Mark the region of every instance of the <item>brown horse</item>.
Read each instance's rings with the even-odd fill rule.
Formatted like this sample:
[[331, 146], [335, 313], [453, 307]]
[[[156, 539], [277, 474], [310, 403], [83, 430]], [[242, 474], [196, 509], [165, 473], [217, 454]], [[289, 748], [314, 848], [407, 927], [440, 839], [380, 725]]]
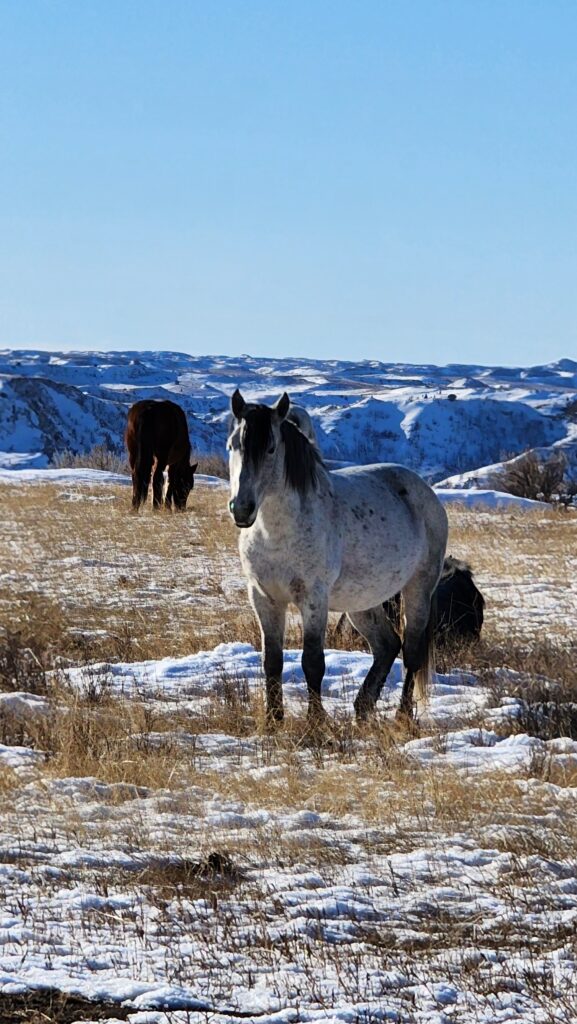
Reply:
[[169, 510], [173, 504], [178, 511], [185, 511], [188, 496], [194, 485], [194, 475], [198, 464], [190, 465], [191, 448], [186, 417], [182, 408], [170, 400], [143, 400], [135, 403], [129, 410], [125, 438], [132, 474], [133, 490], [132, 507], [135, 512], [146, 502], [154, 463], [153, 488], [153, 506], [156, 510], [162, 507], [164, 471], [168, 465], [168, 485], [165, 497], [165, 505]]

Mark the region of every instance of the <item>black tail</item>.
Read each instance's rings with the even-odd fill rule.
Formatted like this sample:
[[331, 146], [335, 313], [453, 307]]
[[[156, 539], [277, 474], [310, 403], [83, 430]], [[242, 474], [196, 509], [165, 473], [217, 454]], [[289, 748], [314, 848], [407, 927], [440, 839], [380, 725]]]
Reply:
[[151, 479], [152, 467], [154, 461], [152, 447], [148, 438], [144, 416], [140, 416], [136, 426], [136, 455], [133, 473], [134, 489], [134, 496], [133, 503], [138, 507], [146, 502]]

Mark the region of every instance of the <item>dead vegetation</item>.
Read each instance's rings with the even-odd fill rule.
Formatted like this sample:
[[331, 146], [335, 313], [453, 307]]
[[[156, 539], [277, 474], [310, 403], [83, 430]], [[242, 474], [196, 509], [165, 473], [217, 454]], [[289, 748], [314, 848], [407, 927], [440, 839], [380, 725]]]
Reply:
[[130, 469], [126, 452], [122, 450], [114, 449], [104, 443], [93, 446], [89, 451], [81, 453], [74, 452], [68, 448], [54, 453], [51, 460], [51, 466], [55, 468], [88, 468], [126, 475], [130, 475]]
[[[5, 650], [0, 659], [0, 686], [16, 685], [25, 667], [16, 663], [9, 651], [28, 649], [27, 657], [37, 661], [39, 674], [59, 657], [61, 664], [79, 664], [99, 660], [135, 660], [189, 654], [233, 639], [259, 644], [258, 628], [248, 604], [237, 552], [237, 535], [226, 510], [226, 490], [197, 487], [191, 496], [189, 509], [185, 515], [153, 514], [149, 507], [139, 516], [129, 515], [129, 489], [120, 487], [69, 488], [53, 485], [2, 488], [5, 527], [0, 542], [0, 622]], [[491, 649], [534, 647], [542, 642], [544, 620], [549, 641], [568, 646], [574, 639], [572, 623], [577, 612], [577, 580], [574, 568], [577, 516], [559, 514], [544, 508], [542, 512], [477, 511], [451, 506], [450, 552], [469, 560], [488, 603], [480, 657], [489, 659]], [[287, 645], [299, 643], [300, 629], [295, 619], [288, 630]], [[327, 646], [342, 646], [331, 622]], [[360, 637], [353, 644], [363, 649]]]
[[15, 994], [0, 993], [0, 1019], [11, 1024], [80, 1024], [84, 1021], [89, 1022], [117, 1020], [128, 1020], [129, 1016], [134, 1010], [112, 1002], [90, 1000], [74, 995], [68, 995], [56, 989], [43, 988], [38, 990]]
[[568, 461], [564, 453], [559, 450], [545, 458], [535, 451], [531, 450], [516, 458], [506, 462], [501, 470], [493, 475], [489, 481], [489, 486], [497, 490], [533, 500], [569, 506], [577, 494], [577, 479], [568, 475]]
[[[55, 468], [86, 468], [106, 471], [129, 476], [131, 472], [126, 451], [113, 449], [104, 444], [98, 444], [88, 451], [79, 453], [66, 449], [54, 454], [51, 461], [51, 466]], [[228, 460], [221, 454], [216, 452], [200, 455], [194, 455], [194, 461], [198, 463], [197, 473], [228, 479]]]
[[246, 607], [245, 590], [241, 583], [234, 529], [229, 519], [222, 490], [199, 489], [190, 497], [191, 508], [184, 514], [153, 513], [149, 507], [139, 516], [129, 515], [130, 500], [128, 488], [75, 488], [34, 486], [29, 488], [3, 488], [3, 509], [7, 524], [0, 546], [0, 627], [50, 656], [56, 653], [68, 664], [98, 660], [136, 660], [189, 653], [210, 647], [234, 636], [240, 611]]
[[[132, 700], [128, 717], [110, 693], [90, 694], [90, 664], [96, 661], [132, 661], [189, 654], [233, 639], [260, 645], [259, 631], [247, 601], [236, 549], [237, 536], [226, 512], [226, 491], [198, 488], [187, 515], [154, 514], [149, 508], [139, 516], [130, 516], [128, 489], [101, 487], [66, 490], [53, 486], [3, 487], [3, 503], [8, 525], [0, 541], [0, 689], [42, 694], [58, 685], [58, 672], [71, 665], [86, 666], [87, 694], [58, 691], [59, 724], [51, 730], [59, 741], [45, 737], [46, 725], [35, 725], [36, 734], [22, 732], [22, 725], [0, 721], [5, 742], [25, 742], [50, 751], [52, 770], [60, 774], [93, 774], [111, 781], [130, 781], [140, 785], [165, 785], [174, 769], [169, 748], [151, 751], [146, 770], [138, 766], [137, 754], [126, 746], [131, 735], [182, 729], [191, 732], [221, 731], [237, 736], [266, 731], [262, 704], [225, 673], [209, 707], [192, 723], [173, 709], [153, 723], [144, 703]], [[457, 666], [474, 670], [494, 692], [496, 705], [506, 692], [526, 701], [518, 722], [535, 736], [573, 735], [576, 727], [577, 684], [574, 669], [575, 643], [567, 613], [548, 623], [547, 638], [535, 636], [525, 613], [523, 587], [528, 570], [539, 562], [539, 585], [560, 588], [568, 604], [576, 596], [572, 568], [577, 518], [552, 512], [485, 512], [450, 506], [451, 552], [471, 560], [488, 605], [482, 640], [477, 644], [448, 648], [438, 653], [438, 670], [449, 671]], [[338, 636], [330, 622], [326, 646], [365, 647], [361, 636]], [[300, 646], [300, 623], [292, 616], [285, 645]], [[331, 741], [346, 746], [348, 724]], [[521, 592], [513, 604], [513, 586]]]
[[509, 508], [498, 511], [469, 509], [456, 505], [449, 508], [450, 525], [449, 552], [470, 562], [475, 574], [475, 580], [486, 599], [486, 613], [483, 636], [487, 644], [521, 647], [541, 643], [545, 636], [553, 643], [568, 646], [575, 641], [574, 621], [577, 614], [577, 575], [575, 571], [575, 553], [577, 541], [577, 515], [571, 512], [565, 513], [547, 506], [534, 510], [518, 510]]
[[[361, 730], [343, 713], [321, 734], [311, 734], [303, 713], [290, 713], [280, 731], [268, 731], [262, 695], [241, 676], [223, 671], [199, 706], [118, 693], [109, 675], [91, 670], [92, 661], [136, 660], [191, 653], [227, 640], [260, 641], [240, 575], [234, 530], [226, 513], [226, 492], [197, 488], [186, 516], [128, 513], [128, 489], [4, 488], [5, 531], [0, 539], [0, 691], [27, 691], [47, 698], [50, 713], [24, 722], [6, 712], [0, 716], [0, 742], [30, 746], [45, 754], [33, 803], [27, 775], [2, 768], [0, 802], [7, 829], [13, 817], [20, 846], [5, 853], [42, 891], [84, 885], [103, 898], [126, 892], [138, 894], [139, 907], [120, 913], [105, 907], [82, 910], [77, 935], [94, 943], [114, 932], [120, 948], [166, 948], [165, 980], [196, 990], [199, 974], [222, 986], [222, 955], [236, 962], [241, 980], [248, 941], [257, 970], [269, 973], [281, 993], [284, 964], [298, 964], [293, 999], [332, 1006], [321, 979], [329, 975], [352, 1002], [376, 998], [373, 977], [402, 972], [409, 987], [449, 980], [483, 1001], [515, 988], [542, 1006], [542, 1021], [558, 1024], [576, 1012], [575, 993], [542, 968], [540, 957], [575, 948], [574, 925], [560, 920], [558, 875], [577, 860], [577, 829], [569, 800], [576, 778], [545, 753], [519, 770], [469, 774], [438, 762], [428, 767], [403, 749], [407, 736], [383, 713]], [[577, 606], [573, 576], [577, 519], [551, 512], [477, 512], [451, 507], [451, 552], [471, 561], [488, 606], [482, 642], [443, 653], [442, 669], [468, 665], [492, 689], [496, 707], [504, 696], [520, 696], [528, 706], [514, 727], [544, 739], [573, 734], [574, 719], [561, 716], [563, 707], [577, 702], [570, 609]], [[356, 888], [376, 905], [383, 891], [396, 910], [369, 921], [351, 919], [345, 946], [331, 939], [332, 921], [312, 909], [306, 933], [293, 929], [284, 890], [273, 888], [268, 871], [274, 869], [290, 894], [294, 874], [311, 871], [321, 892], [343, 882], [360, 862], [368, 869]], [[7, 1019], [55, 1024], [124, 1016], [124, 1009], [88, 1004], [49, 990], [0, 1002]], [[486, 852], [488, 869], [471, 865], [482, 909], [472, 913], [468, 887], [455, 879], [451, 858], [456, 847], [465, 859], [472, 847]], [[535, 582], [566, 602], [557, 616], [526, 616], [525, 600]], [[232, 829], [206, 824], [207, 805], [248, 815]], [[32, 910], [17, 908], [40, 936], [47, 930], [42, 900]], [[394, 857], [423, 856], [429, 859], [413, 874], [399, 874]], [[57, 867], [57, 852], [86, 851], [87, 859]], [[83, 683], [71, 688], [63, 669], [83, 666]], [[437, 754], [446, 749], [446, 732], [429, 727]], [[111, 848], [133, 864], [122, 868], [106, 859]], [[174, 961], [183, 933], [197, 942]], [[441, 905], [434, 893], [443, 884], [455, 894]], [[302, 826], [287, 829], [287, 815], [303, 813]], [[409, 1021], [415, 1008], [409, 991], [402, 1010]], [[299, 626], [292, 623], [287, 645], [299, 643]], [[376, 996], [405, 998], [384, 986]], [[154, 911], [154, 932], [141, 907]], [[80, 791], [92, 808], [84, 817]], [[228, 741], [226, 754], [209, 743]], [[549, 784], [559, 787], [553, 807]], [[477, 1020], [473, 1001], [467, 1019]]]

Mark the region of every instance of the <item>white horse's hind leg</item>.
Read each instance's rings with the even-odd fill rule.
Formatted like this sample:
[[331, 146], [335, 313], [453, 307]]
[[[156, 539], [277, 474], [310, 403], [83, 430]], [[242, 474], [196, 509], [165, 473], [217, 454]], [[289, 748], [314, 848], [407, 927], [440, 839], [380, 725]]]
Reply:
[[406, 621], [403, 639], [403, 656], [406, 672], [398, 715], [412, 717], [414, 704], [413, 695], [419, 700], [426, 700], [432, 668], [434, 645], [434, 610], [432, 598], [436, 583], [419, 575], [414, 577], [403, 590], [404, 607]]
[[381, 605], [362, 612], [347, 613], [352, 625], [368, 640], [373, 656], [373, 663], [355, 699], [355, 711], [358, 719], [365, 719], [374, 708], [393, 663], [401, 648], [401, 638], [390, 621]]
[[286, 613], [286, 605], [273, 602], [255, 586], [249, 586], [249, 595], [251, 603], [259, 620], [262, 637], [262, 657], [266, 686], [267, 716], [273, 721], [280, 721], [284, 718], [282, 687], [283, 657], [283, 649]]

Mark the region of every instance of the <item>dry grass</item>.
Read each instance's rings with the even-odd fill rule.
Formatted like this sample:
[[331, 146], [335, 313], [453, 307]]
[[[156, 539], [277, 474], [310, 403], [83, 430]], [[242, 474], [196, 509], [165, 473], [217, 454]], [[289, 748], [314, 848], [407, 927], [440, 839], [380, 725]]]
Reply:
[[97, 444], [87, 452], [77, 453], [69, 449], [65, 449], [54, 454], [51, 461], [51, 466], [58, 468], [89, 468], [111, 472], [119, 474], [130, 475], [130, 468], [126, 451], [114, 451], [105, 444]]
[[[389, 849], [411, 848], [429, 836], [463, 828], [481, 845], [495, 843], [486, 830], [499, 824], [518, 852], [518, 836], [509, 826], [549, 814], [547, 789], [526, 790], [525, 778], [567, 786], [575, 784], [575, 770], [567, 774], [550, 760], [536, 758], [527, 770], [468, 775], [438, 764], [429, 769], [407, 755], [401, 745], [406, 736], [391, 722], [381, 718], [359, 730], [348, 718], [333, 721], [323, 733], [311, 733], [305, 717], [290, 716], [281, 730], [267, 731], [261, 695], [240, 699], [217, 693], [201, 714], [152, 709], [147, 704], [115, 698], [106, 691], [75, 693], [62, 690], [50, 720], [29, 728], [28, 743], [47, 751], [46, 778], [93, 778], [111, 787], [107, 800], [121, 803], [135, 798], [134, 786], [147, 791], [170, 791], [177, 796], [181, 812], [197, 814], [207, 796], [251, 808], [298, 810], [303, 807], [340, 821], [359, 820], [368, 828], [380, 829]], [[248, 749], [239, 747], [239, 754], [229, 753], [227, 770], [213, 766], [213, 756], [194, 741], [207, 733], [252, 738]], [[553, 857], [563, 835], [564, 856], [577, 856], [577, 830], [560, 821], [553, 828], [549, 819], [549, 855]], [[244, 856], [262, 855], [263, 837], [256, 832], [242, 851]], [[536, 831], [529, 832], [523, 839], [525, 852], [536, 847]], [[266, 843], [269, 859], [277, 839], [269, 834]], [[294, 856], [302, 860], [304, 853], [297, 835]], [[282, 841], [283, 857], [288, 857], [286, 836]]]
[[449, 506], [450, 527], [449, 552], [471, 562], [477, 582], [487, 601], [484, 632], [490, 642], [516, 644], [540, 642], [546, 637], [563, 645], [574, 641], [574, 623], [577, 612], [577, 561], [575, 555], [577, 548], [577, 514], [547, 508], [532, 510], [472, 510], [464, 507]]
[[240, 576], [234, 528], [226, 511], [226, 499], [223, 491], [198, 488], [191, 497], [191, 508], [184, 515], [153, 513], [149, 507], [139, 516], [131, 516], [128, 488], [66, 489], [50, 485], [3, 489], [3, 509], [7, 524], [0, 542], [0, 627], [49, 654], [55, 651], [72, 663], [94, 660], [142, 659], [184, 654], [211, 647], [234, 634], [237, 619], [247, 600]]
[[[23, 724], [5, 717], [0, 722], [0, 741], [25, 743], [47, 752], [32, 804], [26, 776], [5, 769], [0, 776], [0, 803], [7, 827], [19, 836], [18, 865], [38, 874], [38, 888], [85, 885], [104, 896], [129, 889], [155, 911], [154, 934], [147, 935], [143, 920], [87, 909], [79, 921], [79, 935], [93, 943], [115, 931], [121, 948], [164, 942], [171, 952], [193, 934], [201, 950], [167, 960], [166, 980], [194, 988], [208, 963], [222, 986], [221, 954], [242, 960], [250, 933], [251, 958], [264, 970], [298, 962], [297, 995], [328, 1008], [318, 978], [331, 971], [352, 1002], [363, 1000], [369, 963], [378, 970], [401, 971], [418, 985], [453, 976], [464, 989], [490, 996], [496, 983], [473, 954], [480, 945], [502, 956], [530, 947], [540, 952], [575, 942], [571, 924], [547, 928], [547, 911], [556, 912], [558, 892], [551, 880], [535, 876], [534, 859], [577, 861], [577, 829], [567, 788], [551, 798], [550, 783], [575, 784], [550, 758], [538, 758], [520, 771], [470, 774], [438, 765], [427, 767], [408, 757], [396, 725], [380, 718], [360, 730], [344, 716], [314, 735], [301, 715], [289, 714], [282, 730], [267, 731], [262, 694], [223, 673], [213, 694], [198, 710], [114, 695], [107, 679], [85, 672], [85, 685], [72, 692], [54, 665], [187, 654], [225, 640], [259, 640], [240, 575], [235, 532], [226, 513], [226, 492], [197, 488], [188, 515], [129, 515], [129, 489], [92, 488], [74, 491], [53, 487], [3, 488], [6, 527], [0, 540], [0, 629], [0, 687], [47, 693], [51, 715]], [[574, 678], [570, 628], [553, 615], [547, 618], [548, 641], [535, 637], [534, 621], [521, 614], [534, 577], [571, 603], [577, 518], [551, 513], [477, 512], [451, 507], [451, 551], [470, 560], [488, 600], [484, 641], [474, 649], [445, 656], [468, 660], [500, 694], [502, 664], [517, 670], [525, 692], [540, 700], [544, 676], [557, 681], [558, 700], [569, 700]], [[265, 887], [266, 870], [272, 866], [290, 889], [292, 874], [310, 867], [328, 885], [342, 882], [350, 866], [364, 864], [399, 900], [414, 892], [407, 928], [394, 915], [375, 923], [351, 921], [356, 940], [345, 946], [323, 938], [326, 922], [319, 918], [317, 934], [290, 931], [286, 905]], [[474, 884], [511, 910], [487, 930], [482, 915], [463, 917], [461, 899], [470, 907], [466, 884], [455, 901], [435, 906], [427, 897], [428, 878], [395, 877], [391, 855], [428, 850], [432, 885], [456, 885], [446, 853], [456, 844], [504, 853], [508, 868]], [[522, 984], [543, 1007], [543, 1020], [559, 1021], [542, 973], [531, 980], [511, 966], [511, 985]], [[10, 1004], [15, 1013], [40, 1013], [39, 1019], [68, 1021], [57, 1002]], [[262, 812], [262, 825], [218, 825], [218, 808]], [[97, 856], [44, 875], [34, 858], [43, 856], [52, 872], [60, 851], [96, 852]], [[322, 816], [314, 829], [287, 829], [285, 815], [305, 810]], [[239, 738], [222, 755], [203, 743], [207, 733]], [[542, 915], [531, 936], [516, 924], [519, 908]], [[134, 870], [108, 864], [105, 853], [114, 848], [133, 858]], [[573, 994], [554, 995], [568, 1020], [576, 1005]], [[44, 935], [41, 900], [33, 927]], [[211, 826], [205, 809], [214, 800], [217, 811]], [[288, 645], [299, 640], [299, 628], [292, 625]], [[274, 943], [269, 936], [271, 923], [280, 925]], [[371, 894], [371, 881], [357, 887]], [[78, 1004], [70, 1013], [91, 1012]]]
[[133, 1010], [107, 1001], [91, 1001], [78, 996], [64, 994], [56, 989], [42, 989], [38, 991], [19, 994], [0, 994], [0, 1019], [11, 1024], [79, 1024], [83, 1021], [91, 1022], [117, 1020], [127, 1020]]
[[[237, 553], [237, 535], [226, 511], [226, 491], [197, 488], [187, 515], [154, 514], [150, 508], [139, 516], [129, 514], [129, 489], [96, 487], [68, 490], [52, 485], [2, 488], [7, 525], [0, 542], [0, 688], [45, 692], [47, 671], [57, 666], [86, 665], [93, 661], [139, 660], [188, 654], [236, 639], [260, 646], [259, 629], [247, 601]], [[485, 684], [493, 687], [496, 704], [503, 694], [503, 665], [518, 673], [520, 690], [529, 702], [553, 699], [565, 703], [577, 700], [574, 651], [568, 616], [547, 620], [547, 639], [536, 638], [521, 612], [525, 587], [536, 583], [527, 567], [539, 563], [539, 586], [559, 587], [569, 602], [574, 592], [573, 571], [577, 518], [545, 508], [536, 512], [478, 511], [450, 505], [451, 551], [470, 560], [487, 601], [483, 641], [471, 647], [440, 652], [437, 666], [442, 670], [465, 665], [482, 675]], [[223, 693], [194, 729], [241, 735], [266, 731], [262, 704], [232, 691], [239, 681], [223, 680]], [[127, 735], [151, 730], [144, 721], [125, 722], [122, 714], [106, 743], [92, 724], [83, 756], [83, 772], [99, 774], [95, 767], [102, 754], [111, 778], [134, 781], [139, 770], [123, 748]], [[338, 637], [330, 624], [326, 646], [365, 647], [362, 638]], [[67, 728], [87, 729], [80, 704], [67, 710]], [[67, 759], [53, 751], [58, 772], [81, 771], [72, 761], [74, 742]], [[299, 646], [302, 639], [299, 621], [291, 617], [285, 645]], [[147, 772], [160, 778], [171, 771], [155, 751], [156, 765]], [[3, 723], [5, 737], [28, 739]], [[36, 746], [44, 746], [42, 737], [27, 737]], [[184, 722], [173, 723], [173, 728], [189, 728]], [[515, 631], [509, 628], [510, 615], [515, 620]], [[167, 719], [158, 729], [170, 729]], [[335, 743], [347, 745], [342, 735]]]
[[[92, 777], [108, 784], [122, 783], [147, 789], [160, 789], [177, 788], [189, 782], [194, 772], [194, 750], [179, 749], [172, 738], [160, 743], [152, 741], [149, 736], [151, 721], [144, 708], [138, 705], [127, 708], [118, 700], [104, 701], [96, 710], [80, 698], [59, 711], [50, 722], [50, 736], [46, 738], [42, 749], [47, 750], [51, 757], [46, 772], [55, 777]], [[123, 799], [123, 790], [119, 789], [119, 798]]]
[[[226, 510], [226, 491], [196, 488], [186, 515], [154, 514], [149, 508], [139, 516], [130, 516], [128, 488], [35, 486], [2, 488], [5, 528], [0, 539], [0, 629], [30, 649], [42, 664], [55, 653], [75, 664], [96, 660], [138, 660], [191, 653], [231, 639], [259, 643], [259, 632], [248, 605], [237, 553], [237, 534]], [[544, 509], [536, 512], [476, 511], [450, 506], [451, 552], [470, 560], [487, 601], [485, 630], [486, 649], [537, 642], [545, 621], [548, 638], [567, 644], [572, 638], [571, 614], [577, 611], [577, 578], [574, 553], [577, 534], [577, 517]], [[300, 626], [294, 621], [287, 634], [287, 646], [300, 642]], [[329, 627], [328, 645], [343, 643]]]
[[[259, 642], [258, 630], [245, 596], [236, 549], [237, 535], [226, 513], [226, 491], [197, 488], [186, 516], [155, 514], [149, 509], [137, 517], [129, 514], [129, 492], [123, 488], [64, 489], [57, 486], [3, 487], [3, 505], [8, 526], [0, 539], [0, 627], [5, 631], [0, 651], [0, 683], [4, 689], [44, 690], [47, 670], [57, 663], [87, 664], [96, 658], [132, 660], [186, 654], [228, 640]], [[4, 721], [4, 739], [23, 740], [50, 752], [50, 772], [56, 775], [93, 775], [107, 782], [125, 782], [155, 788], [170, 786], [196, 767], [193, 753], [168, 741], [160, 746], [134, 745], [134, 734], [219, 731], [245, 737], [256, 729], [262, 740], [261, 758], [274, 762], [282, 754], [284, 775], [254, 793], [254, 800], [271, 803], [290, 800], [291, 790], [302, 801], [301, 753], [315, 751], [304, 722], [288, 720], [281, 738], [267, 736], [262, 700], [243, 693], [238, 681], [224, 679], [220, 693], [195, 720], [172, 710], [151, 720], [150, 710], [136, 701], [128, 706], [108, 695], [58, 693], [58, 721], [31, 727], [26, 735]], [[484, 641], [468, 651], [444, 655], [445, 667], [464, 660], [491, 682], [498, 700], [501, 684], [497, 669], [505, 664], [533, 682], [535, 699], [542, 676], [563, 683], [563, 699], [569, 699], [574, 684], [573, 649], [553, 643], [503, 634], [502, 612], [506, 602], [501, 590], [487, 594], [496, 578], [522, 590], [528, 567], [538, 560], [541, 581], [570, 590], [577, 518], [545, 509], [534, 512], [481, 512], [450, 506], [451, 552], [470, 559], [488, 599]], [[364, 795], [337, 785], [342, 765], [358, 756], [350, 722], [337, 724], [326, 748], [338, 767], [318, 774], [317, 788], [306, 795], [314, 805], [344, 814], [360, 802], [367, 819], [378, 820], [379, 800], [371, 810], [371, 796], [401, 772], [403, 801], [408, 799], [408, 781], [416, 776], [398, 752], [398, 738], [388, 725], [376, 723], [364, 754], [377, 769]], [[226, 783], [253, 791], [253, 783], [241, 774]], [[300, 626], [292, 624], [286, 644], [300, 643]], [[312, 763], [323, 768], [322, 743]], [[220, 790], [223, 784], [214, 777], [209, 783]], [[329, 629], [328, 645], [337, 642]], [[522, 629], [518, 605], [514, 612]]]
[[[96, 445], [89, 451], [77, 454], [68, 449], [55, 453], [50, 464], [56, 468], [91, 468], [130, 476], [131, 472], [126, 451], [113, 451], [105, 445]], [[215, 476], [228, 480], [228, 459], [218, 452], [201, 455], [196, 455], [193, 451], [192, 460], [198, 463], [197, 473]]]

